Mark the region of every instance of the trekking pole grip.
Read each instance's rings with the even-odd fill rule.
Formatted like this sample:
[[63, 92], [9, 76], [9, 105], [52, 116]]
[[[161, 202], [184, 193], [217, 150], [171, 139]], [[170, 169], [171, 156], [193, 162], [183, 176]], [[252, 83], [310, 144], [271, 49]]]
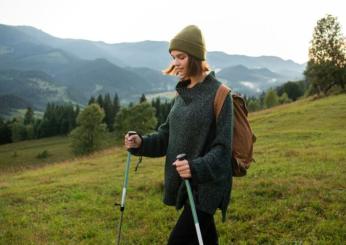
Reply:
[[[135, 168], [135, 172], [137, 172], [139, 166], [142, 161], [142, 156], [140, 156], [138, 162], [136, 164]], [[130, 136], [134, 135], [138, 134], [137, 135], [139, 134], [135, 131], [128, 131], [128, 135]]]
[[176, 158], [181, 161], [186, 159], [186, 156], [188, 156], [184, 153], [177, 155], [177, 157]]
[[135, 135], [138, 133], [135, 131], [128, 131], [128, 135], [130, 136]]

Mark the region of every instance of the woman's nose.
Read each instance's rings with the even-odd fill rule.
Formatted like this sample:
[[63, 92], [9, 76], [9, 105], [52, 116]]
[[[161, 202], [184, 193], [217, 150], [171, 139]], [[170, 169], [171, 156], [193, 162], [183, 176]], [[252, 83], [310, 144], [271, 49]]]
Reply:
[[178, 59], [174, 59], [173, 61], [173, 65], [178, 66], [179, 64], [179, 63]]

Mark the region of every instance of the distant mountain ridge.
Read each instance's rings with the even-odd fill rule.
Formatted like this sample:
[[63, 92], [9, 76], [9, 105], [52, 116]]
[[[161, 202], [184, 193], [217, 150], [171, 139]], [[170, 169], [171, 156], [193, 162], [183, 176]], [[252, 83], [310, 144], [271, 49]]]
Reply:
[[[69, 53], [68, 51], [45, 45], [41, 40], [34, 43], [35, 37], [26, 37], [26, 33], [13, 31], [13, 28], [7, 28], [3, 31], [4, 27], [0, 25], [0, 71], [14, 75], [13, 79], [18, 80], [18, 74], [29, 74], [21, 72], [40, 72], [45, 74], [59, 86], [60, 86], [70, 93], [66, 96], [70, 102], [85, 104], [91, 96], [96, 96], [100, 93], [117, 93], [122, 100], [126, 102], [132, 101], [138, 98], [141, 93], [149, 91], [160, 91], [172, 89], [176, 82], [172, 77], [163, 76], [159, 71], [146, 69], [146, 74], [151, 74], [150, 79], [157, 78], [155, 83], [148, 80], [145, 76], [141, 75], [142, 68], [128, 68], [120, 67], [103, 58], [91, 59], [82, 59], [73, 54]], [[9, 94], [11, 91], [9, 87], [1, 86], [0, 94]], [[18, 81], [17, 84], [13, 83], [12, 85], [15, 91], [18, 84], [24, 85], [22, 81]], [[41, 109], [41, 102], [42, 98], [37, 103], [33, 103], [36, 107]], [[25, 94], [17, 92], [13, 95], [20, 96], [25, 99]], [[6, 84], [6, 80], [0, 76], [0, 80], [1, 84]], [[45, 102], [51, 101], [51, 98], [47, 98]], [[30, 97], [28, 101], [32, 99], [38, 97]], [[7, 72], [12, 70], [12, 74]]]
[[273, 86], [273, 84], [285, 82], [286, 80], [285, 76], [275, 73], [266, 68], [250, 69], [242, 65], [238, 65], [236, 66], [226, 67], [216, 74], [217, 76], [232, 88], [232, 90], [236, 91], [243, 94], [253, 94], [254, 92], [258, 93], [269, 88]]
[[[169, 43], [164, 41], [146, 41], [131, 43], [123, 43], [109, 44], [102, 42], [97, 42], [75, 39], [63, 39], [54, 37], [42, 31], [32, 27], [24, 26], [15, 27], [16, 28], [30, 37], [30, 39], [41, 44], [65, 50], [83, 59], [89, 59], [104, 58], [119, 66], [146, 67], [153, 69], [161, 70], [169, 64], [169, 55], [168, 51]], [[243, 55], [233, 55], [219, 51], [207, 52], [207, 57], [208, 61], [213, 67], [222, 69], [226, 67], [238, 65], [243, 65], [249, 68], [267, 68], [274, 72], [290, 71], [295, 72], [303, 72], [305, 64], [299, 64], [291, 60], [287, 60], [274, 56], [264, 56], [254, 57]]]
[[[152, 93], [173, 90], [178, 78], [163, 76], [161, 70], [168, 66], [170, 62], [170, 57], [168, 51], [168, 42], [160, 41], [147, 41], [132, 43], [125, 43], [109, 44], [102, 42], [96, 42], [84, 40], [57, 38], [33, 27], [23, 26], [0, 25], [0, 74], [12, 74], [12, 84], [13, 88], [20, 86], [28, 86], [31, 76], [26, 79], [19, 79], [18, 76], [29, 75], [29, 71], [38, 76], [39, 80], [44, 76], [46, 84], [53, 82], [60, 94], [57, 98], [62, 102], [69, 101], [74, 103], [85, 104], [90, 97], [102, 93], [117, 93], [123, 103], [137, 100], [142, 93]], [[257, 57], [252, 57], [240, 55], [230, 55], [223, 52], [207, 52], [208, 62], [213, 69], [217, 71], [217, 76], [228, 83], [236, 91], [252, 95], [258, 94], [269, 86], [276, 86], [287, 80], [300, 79], [305, 67], [290, 60], [286, 61], [278, 57], [265, 56]], [[22, 101], [28, 101], [37, 108], [41, 108], [44, 103], [53, 99], [56, 95], [45, 98], [45, 88], [36, 92], [43, 96], [33, 96], [29, 99], [27, 94], [17, 92], [11, 95], [22, 98]], [[0, 76], [0, 84], [7, 84], [1, 87], [0, 95], [10, 95], [12, 90], [8, 87], [8, 80], [4, 80], [4, 76]], [[42, 82], [35, 85], [37, 90]]]
[[291, 60], [284, 60], [281, 58], [273, 56], [265, 56], [253, 57], [242, 55], [230, 55], [223, 52], [208, 52], [208, 61], [216, 67], [221, 69], [232, 66], [242, 65], [249, 68], [254, 69], [266, 68], [273, 72], [280, 73], [284, 75], [288, 75], [292, 73], [295, 75], [301, 75], [306, 65], [298, 64]]

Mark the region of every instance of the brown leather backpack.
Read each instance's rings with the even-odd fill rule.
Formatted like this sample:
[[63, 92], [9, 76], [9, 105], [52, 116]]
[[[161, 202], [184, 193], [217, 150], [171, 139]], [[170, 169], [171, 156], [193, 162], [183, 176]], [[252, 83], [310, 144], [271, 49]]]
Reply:
[[[234, 94], [232, 95], [233, 105], [233, 128], [232, 151], [232, 164], [233, 176], [238, 177], [245, 176], [250, 165], [253, 160], [253, 145], [256, 140], [256, 138], [252, 131], [247, 118], [248, 113], [244, 99], [240, 96]], [[215, 118], [217, 119], [222, 108], [224, 102], [227, 96], [232, 90], [226, 86], [222, 84], [219, 88], [216, 94], [214, 102], [214, 110]]]

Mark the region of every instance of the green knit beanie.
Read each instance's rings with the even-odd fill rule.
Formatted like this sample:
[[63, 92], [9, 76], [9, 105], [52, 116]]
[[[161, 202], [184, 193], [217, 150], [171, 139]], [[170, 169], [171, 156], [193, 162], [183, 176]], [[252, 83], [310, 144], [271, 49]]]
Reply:
[[181, 31], [171, 40], [169, 48], [169, 53], [173, 50], [177, 50], [182, 51], [200, 60], [205, 60], [206, 58], [206, 50], [204, 38], [202, 34], [200, 29], [196, 26], [195, 25], [191, 25], [186, 27]]

